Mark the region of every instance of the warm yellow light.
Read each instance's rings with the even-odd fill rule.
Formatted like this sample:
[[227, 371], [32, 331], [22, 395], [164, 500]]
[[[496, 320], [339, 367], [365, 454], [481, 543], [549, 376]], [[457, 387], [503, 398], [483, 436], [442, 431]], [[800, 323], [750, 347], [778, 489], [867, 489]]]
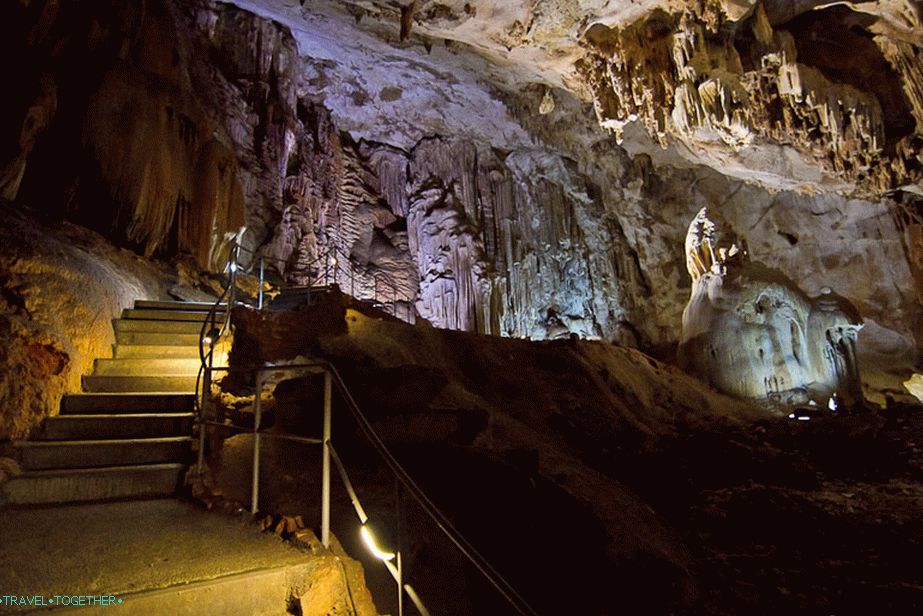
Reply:
[[395, 553], [386, 552], [382, 551], [377, 545], [373, 536], [367, 526], [363, 525], [360, 530], [360, 533], [364, 543], [373, 555], [380, 560], [387, 561], [393, 560], [395, 557]]

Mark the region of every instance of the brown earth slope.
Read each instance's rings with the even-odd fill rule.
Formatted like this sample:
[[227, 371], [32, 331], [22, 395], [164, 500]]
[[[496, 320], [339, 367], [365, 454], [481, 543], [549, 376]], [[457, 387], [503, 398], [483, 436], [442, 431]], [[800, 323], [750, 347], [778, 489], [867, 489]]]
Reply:
[[[916, 444], [923, 435], [923, 416], [918, 409], [899, 407], [849, 416], [828, 415], [801, 422], [716, 394], [679, 371], [631, 349], [601, 343], [571, 340], [541, 343], [471, 335], [394, 322], [334, 295], [319, 306], [275, 313], [239, 310], [232, 363], [314, 357], [332, 360], [375, 427], [408, 470], [478, 548], [517, 586], [542, 614], [677, 613], [865, 613], [874, 607], [901, 614], [923, 607], [922, 577], [912, 563], [923, 539], [923, 527], [914, 513], [923, 501], [923, 458]], [[428, 603], [440, 613], [504, 613], [415, 512], [409, 511], [402, 522], [409, 576]], [[343, 419], [334, 425], [337, 446], [368, 506], [380, 520], [395, 523], [389, 479]], [[307, 378], [280, 384], [268, 416], [276, 428], [316, 435], [318, 386]], [[301, 480], [311, 483], [315, 454], [275, 455], [266, 506], [291, 502]]]

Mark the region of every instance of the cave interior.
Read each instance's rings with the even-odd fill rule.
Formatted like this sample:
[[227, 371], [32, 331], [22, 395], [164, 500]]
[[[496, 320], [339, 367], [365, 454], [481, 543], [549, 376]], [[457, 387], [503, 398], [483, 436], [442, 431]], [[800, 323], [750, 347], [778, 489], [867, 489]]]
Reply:
[[[0, 612], [118, 603], [138, 614], [818, 614], [918, 613], [923, 607], [923, 405], [923, 4], [914, 0], [824, 3], [807, 0], [226, 0], [18, 0], [0, 7], [0, 50], [9, 62], [0, 140]], [[71, 562], [60, 544], [83, 554]]]

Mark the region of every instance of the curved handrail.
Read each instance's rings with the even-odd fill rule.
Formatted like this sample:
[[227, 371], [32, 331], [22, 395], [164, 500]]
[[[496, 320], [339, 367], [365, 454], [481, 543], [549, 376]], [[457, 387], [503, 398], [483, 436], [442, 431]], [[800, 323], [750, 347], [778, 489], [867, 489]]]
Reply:
[[[313, 287], [322, 282], [324, 287], [332, 283], [338, 284], [341, 280], [340, 271], [346, 276], [355, 277], [355, 270], [345, 267], [351, 260], [351, 256], [337, 245], [332, 245], [302, 266], [317, 271], [314, 275], [309, 274], [307, 284], [298, 286]], [[390, 306], [390, 315], [398, 317], [398, 301], [409, 301], [397, 299], [401, 294], [401, 288], [389, 273], [382, 271], [377, 271], [367, 275], [374, 281], [372, 298], [356, 298], [362, 301], [369, 301], [384, 309]], [[285, 259], [264, 255], [257, 249], [250, 249], [237, 242], [231, 251], [231, 256], [240, 272], [251, 274], [258, 263], [261, 269], [264, 263], [284, 265], [289, 262]], [[252, 259], [246, 268], [241, 268], [239, 256], [242, 251], [256, 259]], [[385, 298], [380, 297], [379, 289], [383, 289]], [[412, 307], [408, 309], [408, 315], [411, 315]], [[284, 268], [275, 268], [281, 273]], [[351, 285], [351, 292], [355, 287]], [[261, 275], [261, 286], [263, 280]]]
[[[263, 267], [265, 262], [288, 263], [284, 259], [269, 257], [254, 249], [244, 246], [241, 240], [247, 229], [243, 228], [237, 235], [230, 248], [226, 270], [228, 274], [228, 284], [208, 312], [200, 330], [199, 341], [199, 351], [200, 365], [196, 382], [196, 401], [199, 401], [199, 389], [202, 384], [203, 374], [213, 359], [214, 347], [222, 335], [226, 334], [230, 326], [230, 318], [231, 310], [236, 303], [235, 293], [238, 272], [248, 273], [253, 271], [254, 259], [249, 264], [246, 270], [241, 269], [240, 258], [241, 251], [250, 254], [260, 266], [259, 296], [258, 307], [262, 309], [263, 285]], [[325, 287], [329, 282], [329, 270], [331, 258], [333, 262], [333, 283], [337, 284], [337, 276], [341, 263], [348, 263], [351, 257], [337, 245], [327, 246], [327, 251], [318, 255], [306, 265], [312, 267], [323, 261], [323, 278]], [[398, 286], [387, 272], [373, 272], [374, 288], [371, 303], [387, 312], [388, 302], [379, 300], [377, 292], [380, 281], [391, 291], [390, 314], [398, 318], [397, 302]], [[204, 353], [203, 344], [207, 332], [215, 331], [217, 324], [217, 311], [223, 301], [227, 301], [225, 320], [218, 334], [214, 336], [208, 352]], [[322, 279], [319, 273], [313, 281], [309, 280], [309, 287]]]
[[366, 438], [397, 480], [426, 514], [461, 553], [485, 578], [518, 613], [527, 616], [538, 616], [537, 612], [462, 534], [430, 499], [398, 461], [380, 438], [352, 395], [335, 365], [328, 359], [290, 364], [266, 364], [250, 366], [220, 366], [212, 369], [216, 371], [248, 374], [269, 371], [283, 371], [313, 368], [320, 368], [328, 372], [347, 405], [353, 418]]
[[[378, 435], [352, 395], [335, 365], [327, 360], [296, 364], [267, 364], [251, 367], [212, 366], [217, 335], [210, 340], [208, 354], [203, 347], [207, 332], [214, 332], [217, 328], [217, 312], [223, 300], [227, 297], [225, 322], [219, 332], [223, 335], [229, 328], [232, 309], [235, 303], [234, 292], [240, 251], [244, 250], [252, 254], [258, 254], [240, 245], [239, 236], [229, 255], [228, 274], [228, 285], [207, 313], [200, 330], [199, 345], [200, 368], [196, 383], [196, 400], [199, 423], [199, 469], [202, 467], [205, 439], [205, 399], [210, 393], [211, 373], [220, 371], [253, 373], [258, 375], [266, 370], [288, 370], [302, 368], [323, 368], [331, 377], [361, 431], [399, 483], [440, 530], [459, 551], [520, 615], [537, 616], [536, 612], [511, 585], [477, 550], [454, 526], [430, 499], [393, 455]], [[334, 254], [343, 253], [334, 246]], [[199, 390], [201, 385], [202, 390], [200, 399]], [[330, 258], [328, 253], [324, 258]]]
[[361, 430], [396, 478], [443, 533], [495, 588], [520, 614], [537, 616], [537, 613], [502, 576], [464, 537], [426, 495], [391, 453], [377, 434], [349, 391], [339, 372], [331, 362], [324, 361], [336, 384]]

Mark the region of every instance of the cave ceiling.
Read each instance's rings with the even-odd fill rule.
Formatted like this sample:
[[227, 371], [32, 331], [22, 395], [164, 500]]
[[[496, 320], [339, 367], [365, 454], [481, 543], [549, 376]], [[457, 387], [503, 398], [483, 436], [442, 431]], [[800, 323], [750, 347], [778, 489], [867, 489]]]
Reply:
[[901, 191], [923, 194], [923, 8], [915, 1], [852, 2], [713, 0], [514, 0], [502, 3], [485, 0], [367, 0], [299, 2], [295, 0], [234, 0], [234, 4], [286, 24], [292, 31], [309, 66], [308, 82], [324, 88], [324, 104], [352, 136], [408, 149], [428, 135], [463, 136], [507, 150], [531, 144], [537, 135], [510, 116], [510, 99], [518, 99], [544, 113], [566, 98], [593, 105], [598, 122], [632, 154], [643, 152], [674, 166], [707, 165], [722, 173], [775, 189], [874, 197]]
[[902, 371], [885, 374], [889, 393], [899, 389], [923, 339], [923, 163], [920, 152], [923, 117], [923, 54], [919, 3], [892, 1], [872, 4], [550, 1], [425, 1], [173, 0], [61, 4], [50, 0], [14, 10], [6, 40], [23, 86], [12, 91], [21, 113], [9, 115], [9, 162], [0, 166], [0, 196], [51, 216], [75, 221], [147, 256], [190, 255], [203, 270], [219, 267], [231, 237], [246, 226], [245, 244], [272, 263], [273, 275], [292, 283], [310, 279], [323, 256], [338, 250], [351, 295], [365, 300], [380, 296], [379, 278], [387, 283], [392, 300], [438, 327], [533, 339], [596, 338], [668, 354], [679, 339], [683, 308], [691, 296], [682, 243], [690, 220], [704, 207], [723, 217], [745, 243], [751, 259], [787, 275], [811, 298], [829, 289], [853, 303], [865, 320], [858, 346], [874, 368], [899, 357]]

